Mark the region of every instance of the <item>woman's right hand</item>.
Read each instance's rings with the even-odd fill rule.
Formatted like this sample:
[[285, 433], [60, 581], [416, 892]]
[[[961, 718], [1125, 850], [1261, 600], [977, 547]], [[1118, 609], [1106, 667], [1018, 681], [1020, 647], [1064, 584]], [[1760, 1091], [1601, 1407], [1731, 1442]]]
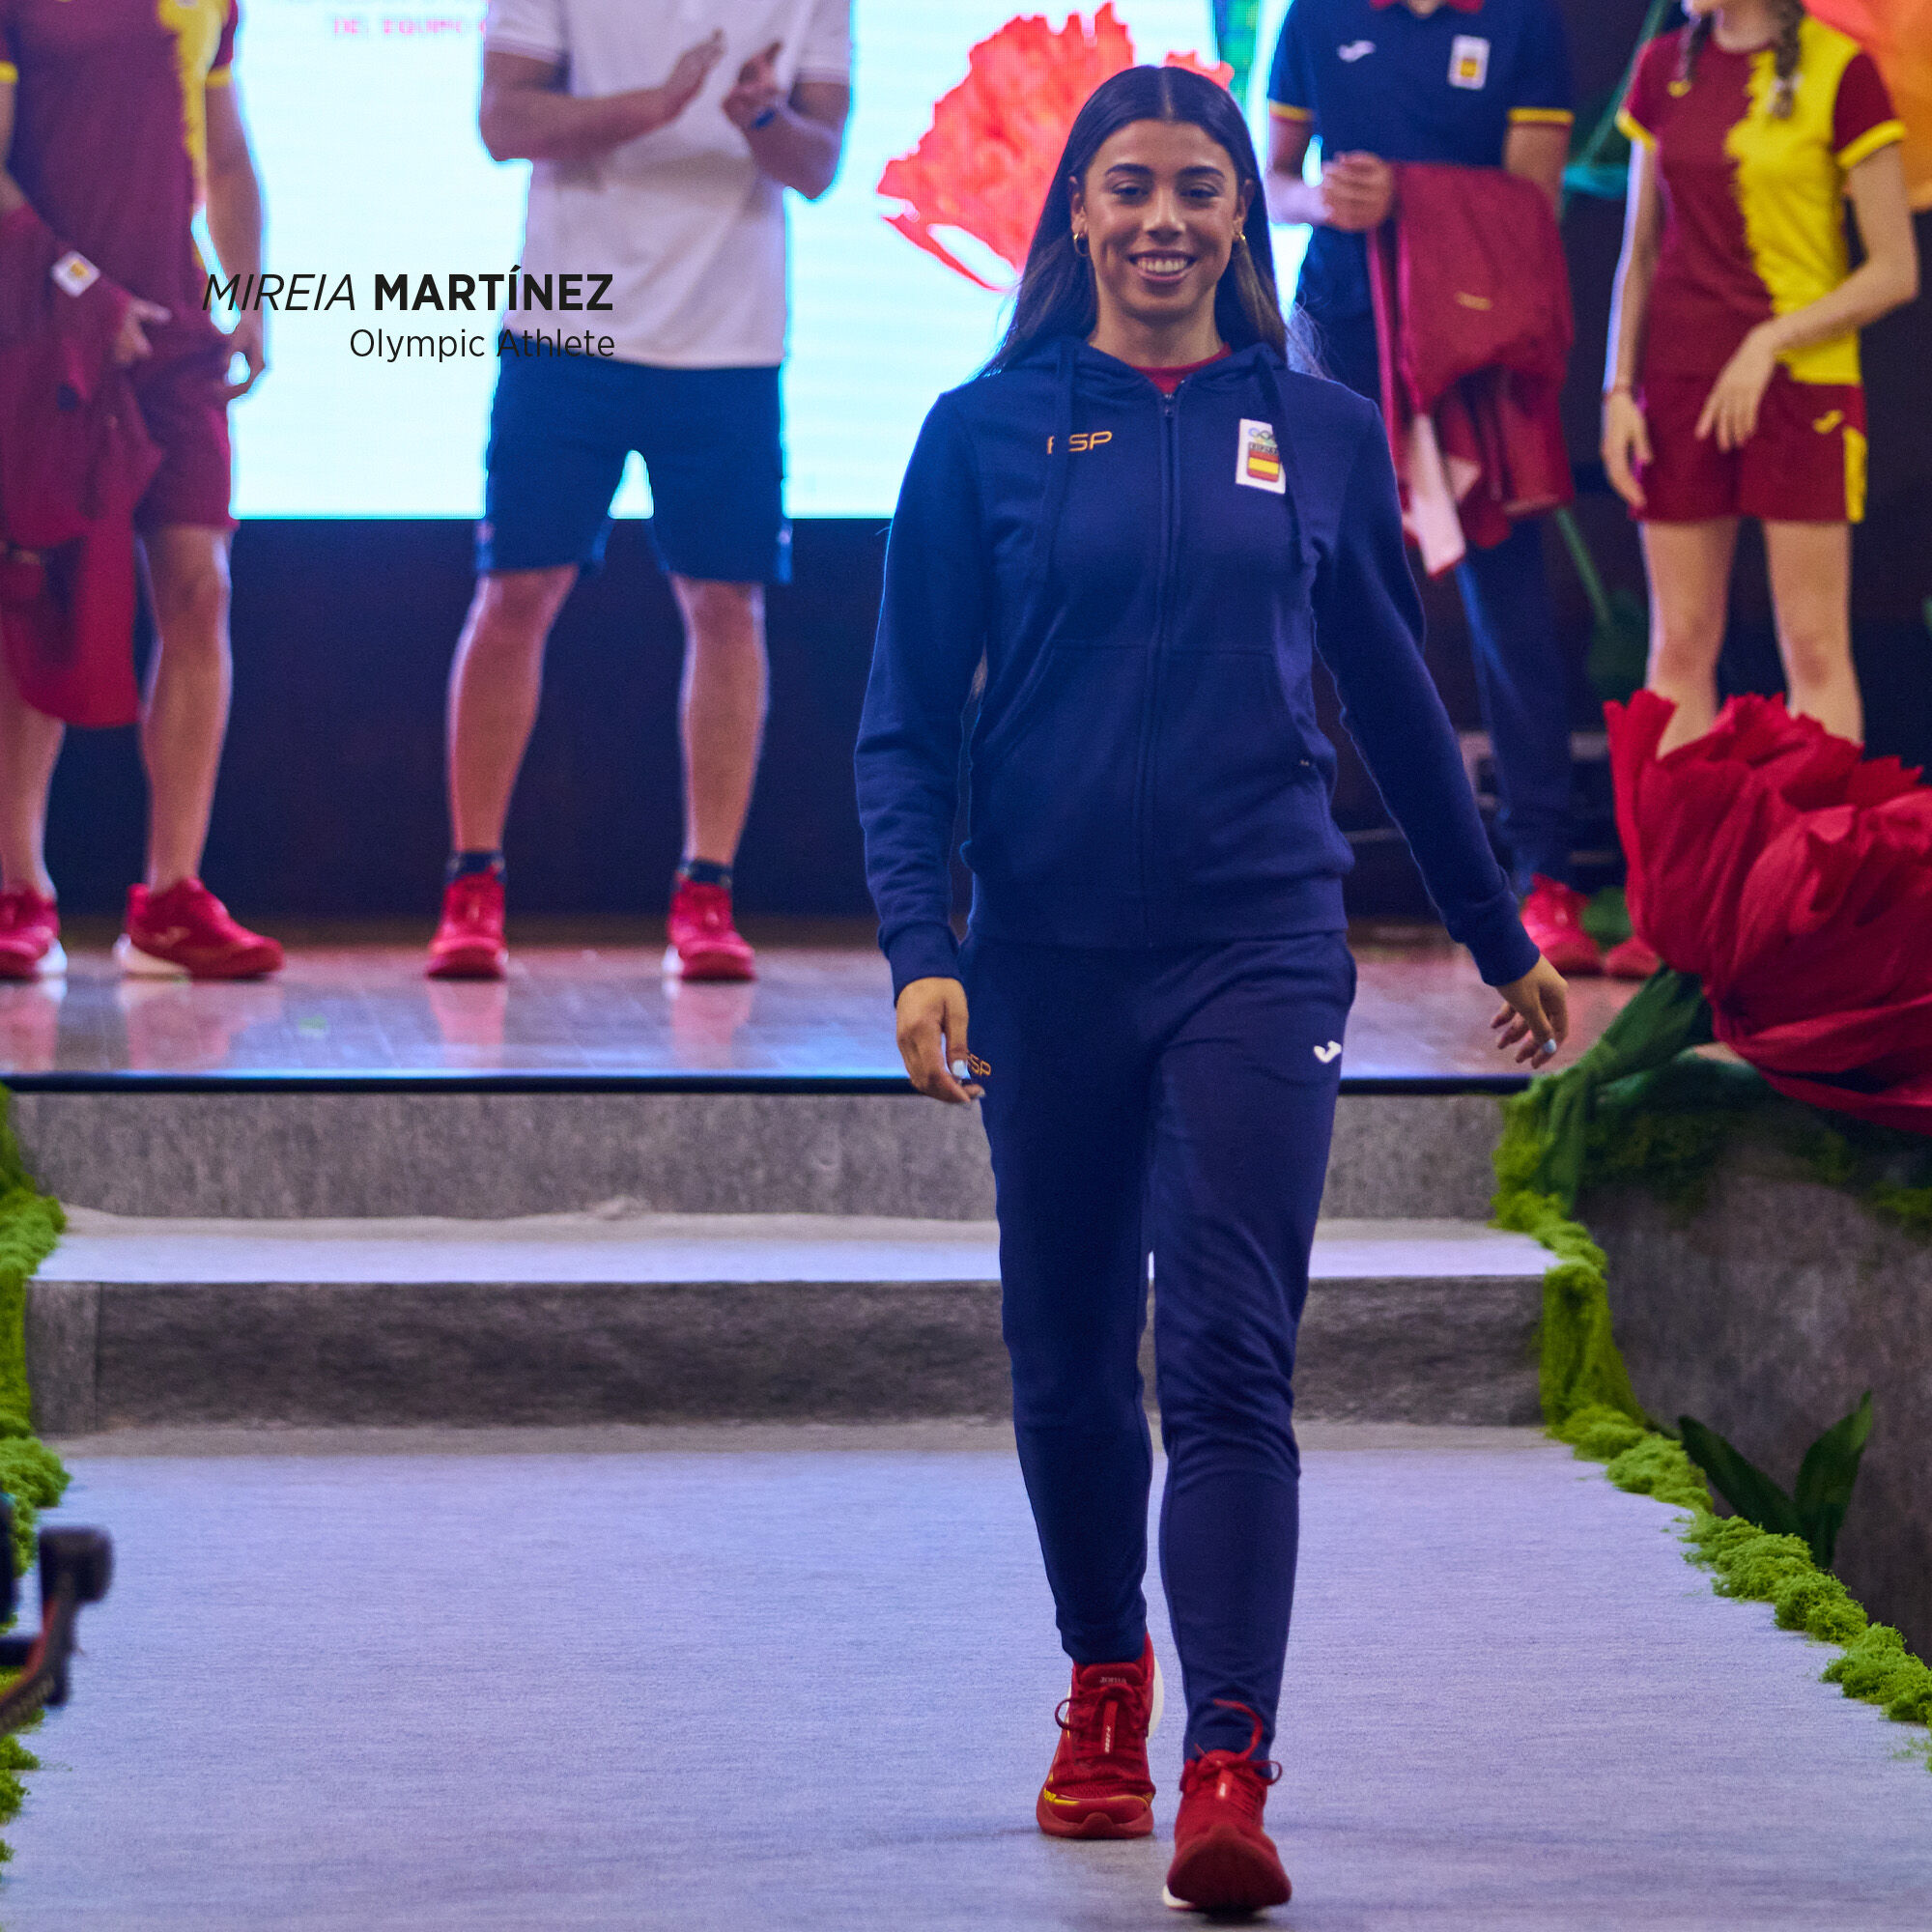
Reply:
[[1613, 489], [1634, 510], [1642, 511], [1646, 500], [1635, 474], [1636, 465], [1651, 463], [1652, 453], [1645, 417], [1630, 390], [1612, 391], [1604, 402], [1601, 452], [1605, 473]]
[[919, 1093], [957, 1105], [981, 1098], [983, 1089], [971, 1081], [962, 1083], [952, 1070], [954, 1062], [964, 1066], [970, 1059], [967, 1040], [968, 1008], [964, 987], [956, 978], [927, 977], [907, 983], [896, 1001], [897, 1043], [910, 1079]]
[[122, 317], [113, 347], [113, 359], [116, 367], [127, 368], [151, 355], [152, 346], [145, 331], [149, 327], [166, 324], [171, 318], [167, 308], [136, 297], [129, 297]]

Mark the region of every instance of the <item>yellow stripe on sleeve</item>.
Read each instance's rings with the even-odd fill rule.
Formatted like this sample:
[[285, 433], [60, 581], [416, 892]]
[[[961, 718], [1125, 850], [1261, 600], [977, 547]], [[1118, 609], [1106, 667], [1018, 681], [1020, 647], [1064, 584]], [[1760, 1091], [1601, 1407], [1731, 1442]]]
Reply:
[[1312, 124], [1314, 117], [1312, 111], [1302, 107], [1270, 100], [1269, 105], [1270, 115], [1276, 118], [1302, 124]]
[[1568, 127], [1574, 124], [1575, 116], [1570, 110], [1525, 107], [1510, 108], [1508, 118], [1512, 125], [1544, 125]]
[[206, 87], [219, 87], [231, 84], [233, 76], [231, 67], [223, 67], [210, 71], [204, 83]]
[[1837, 153], [1835, 157], [1840, 168], [1849, 171], [1881, 148], [1902, 141], [1907, 130], [1901, 121], [1894, 119], [1869, 128]]
[[1656, 146], [1655, 136], [1626, 107], [1619, 112], [1615, 125], [1627, 139], [1652, 149]]
[[18, 69], [11, 63], [0, 61], [0, 82], [11, 86], [18, 82]]

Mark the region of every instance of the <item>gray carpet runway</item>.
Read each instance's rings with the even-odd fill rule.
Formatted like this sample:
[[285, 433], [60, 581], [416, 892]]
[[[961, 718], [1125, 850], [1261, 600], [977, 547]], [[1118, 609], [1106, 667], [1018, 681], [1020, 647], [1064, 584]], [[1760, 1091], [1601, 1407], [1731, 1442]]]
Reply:
[[[1177, 1924], [1159, 1904], [1179, 1743], [1173, 1719], [1154, 1744], [1160, 1834], [1152, 1843], [1069, 1846], [1041, 1839], [1031, 1814], [1065, 1680], [1014, 1461], [996, 1430], [821, 1430], [91, 1441], [69, 1450], [77, 1480], [60, 1519], [110, 1526], [121, 1563], [112, 1599], [90, 1616], [72, 1704], [48, 1721], [0, 1898], [5, 1932], [261, 1928], [997, 1927], [1078, 1930]], [[1306, 1932], [1478, 1928], [1923, 1927], [1932, 1918], [1932, 1780], [1916, 1733], [1815, 1683], [1827, 1650], [1773, 1629], [1769, 1609], [1717, 1600], [1666, 1532], [1670, 1515], [1530, 1435], [1328, 1428], [1309, 1436], [1302, 1576], [1271, 1814], [1297, 1894], [1271, 1921]], [[1179, 1687], [1155, 1591], [1155, 1640]]]

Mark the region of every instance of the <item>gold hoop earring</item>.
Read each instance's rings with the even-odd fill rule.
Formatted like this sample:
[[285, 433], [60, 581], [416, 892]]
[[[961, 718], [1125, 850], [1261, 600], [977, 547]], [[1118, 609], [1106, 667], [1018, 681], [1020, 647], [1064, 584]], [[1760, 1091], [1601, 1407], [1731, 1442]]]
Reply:
[[1084, 259], [1090, 258], [1090, 249], [1085, 232], [1075, 229], [1072, 233], [1072, 244], [1075, 254]]

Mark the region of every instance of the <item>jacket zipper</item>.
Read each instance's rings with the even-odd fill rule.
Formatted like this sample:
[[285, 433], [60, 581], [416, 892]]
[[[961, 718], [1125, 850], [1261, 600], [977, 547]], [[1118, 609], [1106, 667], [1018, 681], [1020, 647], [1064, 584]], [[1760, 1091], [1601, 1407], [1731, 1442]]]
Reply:
[[1152, 944], [1151, 856], [1152, 803], [1152, 743], [1155, 731], [1158, 689], [1164, 661], [1174, 551], [1178, 532], [1178, 388], [1174, 394], [1161, 394], [1161, 511], [1154, 621], [1144, 691], [1135, 799], [1135, 844], [1145, 943]]

